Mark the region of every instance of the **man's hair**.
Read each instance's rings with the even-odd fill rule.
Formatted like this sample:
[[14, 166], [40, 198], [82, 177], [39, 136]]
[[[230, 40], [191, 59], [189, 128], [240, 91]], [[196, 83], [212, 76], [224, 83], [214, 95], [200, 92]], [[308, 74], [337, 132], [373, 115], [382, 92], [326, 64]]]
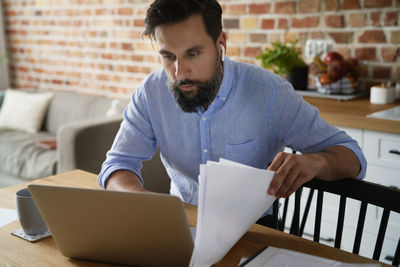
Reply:
[[150, 6], [144, 21], [146, 26], [146, 28], [143, 34], [155, 40], [155, 28], [164, 24], [173, 24], [181, 22], [195, 14], [199, 14], [202, 16], [207, 34], [216, 42], [217, 39], [222, 30], [222, 24], [221, 19], [222, 13], [222, 9], [217, 0], [155, 0]]

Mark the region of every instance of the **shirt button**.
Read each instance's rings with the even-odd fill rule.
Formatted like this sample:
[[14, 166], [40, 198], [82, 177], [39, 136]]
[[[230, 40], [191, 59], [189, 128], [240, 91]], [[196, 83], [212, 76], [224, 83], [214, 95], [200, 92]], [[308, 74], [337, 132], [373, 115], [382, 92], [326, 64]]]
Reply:
[[206, 121], [208, 119], [206, 117], [202, 117], [203, 121]]
[[224, 97], [220, 98], [224, 101], [225, 101], [226, 97]]
[[206, 149], [204, 149], [203, 152], [206, 153], [209, 151]]

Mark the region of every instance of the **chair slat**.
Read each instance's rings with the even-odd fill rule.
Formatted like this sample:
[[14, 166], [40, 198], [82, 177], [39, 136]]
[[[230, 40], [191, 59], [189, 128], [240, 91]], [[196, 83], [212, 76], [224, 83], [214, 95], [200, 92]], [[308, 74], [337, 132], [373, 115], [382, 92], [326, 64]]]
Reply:
[[341, 244], [342, 237], [343, 231], [344, 222], [346, 203], [346, 197], [341, 195], [340, 200], [338, 216], [338, 221], [336, 230], [336, 234], [334, 247], [336, 248], [340, 248]]
[[364, 201], [361, 204], [358, 221], [354, 244], [353, 249], [353, 253], [358, 254], [359, 254], [360, 247], [365, 220], [367, 207], [368, 203]]
[[286, 218], [288, 208], [289, 200], [291, 199], [287, 198], [286, 198], [284, 202], [284, 206], [283, 211], [282, 220], [280, 228], [281, 231], [283, 231], [285, 226]]
[[314, 235], [313, 240], [317, 242], [319, 242], [320, 236], [321, 223], [322, 211], [323, 197], [324, 193], [322, 190], [318, 190], [317, 199], [316, 214], [315, 218]]
[[291, 226], [290, 233], [294, 235], [299, 235], [299, 227], [300, 209], [300, 203], [302, 190], [300, 187], [295, 193], [295, 204], [294, 213]]
[[276, 199], [273, 204], [273, 223], [274, 229], [278, 229], [278, 223], [279, 219], [278, 221], [279, 209], [279, 199]]
[[304, 231], [305, 226], [307, 219], [309, 211], [313, 197], [314, 189], [310, 189], [306, 204], [305, 208], [301, 222], [299, 233], [299, 236], [302, 236]]
[[384, 209], [382, 216], [381, 223], [380, 225], [376, 243], [375, 248], [373, 255], [373, 259], [378, 260], [379, 260], [381, 252], [384, 239], [388, 222], [389, 217], [390, 213], [390, 209]]

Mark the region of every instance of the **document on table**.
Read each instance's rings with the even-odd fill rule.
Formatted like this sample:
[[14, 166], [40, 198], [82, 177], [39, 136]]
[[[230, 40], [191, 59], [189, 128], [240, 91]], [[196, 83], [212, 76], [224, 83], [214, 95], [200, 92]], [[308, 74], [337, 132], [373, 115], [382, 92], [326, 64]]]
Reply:
[[190, 266], [197, 267], [209, 266], [221, 260], [225, 255], [233, 246], [248, 230], [268, 209], [276, 198], [267, 194], [267, 190], [275, 172], [273, 172], [263, 169], [258, 169], [223, 159], [218, 162], [209, 161], [206, 165], [200, 164], [198, 213], [197, 222], [195, 246], [191, 260]]
[[18, 218], [16, 210], [10, 209], [0, 208], [0, 227], [4, 226], [14, 221]]
[[261, 252], [256, 254], [254, 258], [239, 265], [239, 267], [306, 267], [380, 267], [380, 264], [366, 263], [345, 263], [337, 261], [315, 256], [303, 253], [290, 250], [273, 247], [268, 247]]

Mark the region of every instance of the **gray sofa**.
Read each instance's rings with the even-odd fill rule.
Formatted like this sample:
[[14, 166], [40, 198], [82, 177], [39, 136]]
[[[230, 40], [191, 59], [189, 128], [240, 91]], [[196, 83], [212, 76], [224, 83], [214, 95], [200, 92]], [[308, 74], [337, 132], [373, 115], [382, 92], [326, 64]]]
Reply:
[[[108, 116], [112, 105], [113, 99], [106, 97], [80, 94], [72, 92], [54, 91], [54, 95], [50, 103], [41, 131], [37, 133], [33, 133], [4, 129], [0, 129], [0, 187], [48, 176], [76, 169], [80, 169], [95, 173], [99, 172], [107, 151], [110, 147], [122, 121], [122, 109], [128, 104], [128, 100], [119, 100], [119, 112], [115, 113], [114, 108], [114, 115]], [[34, 144], [39, 140], [57, 139], [57, 149], [46, 149]]]

